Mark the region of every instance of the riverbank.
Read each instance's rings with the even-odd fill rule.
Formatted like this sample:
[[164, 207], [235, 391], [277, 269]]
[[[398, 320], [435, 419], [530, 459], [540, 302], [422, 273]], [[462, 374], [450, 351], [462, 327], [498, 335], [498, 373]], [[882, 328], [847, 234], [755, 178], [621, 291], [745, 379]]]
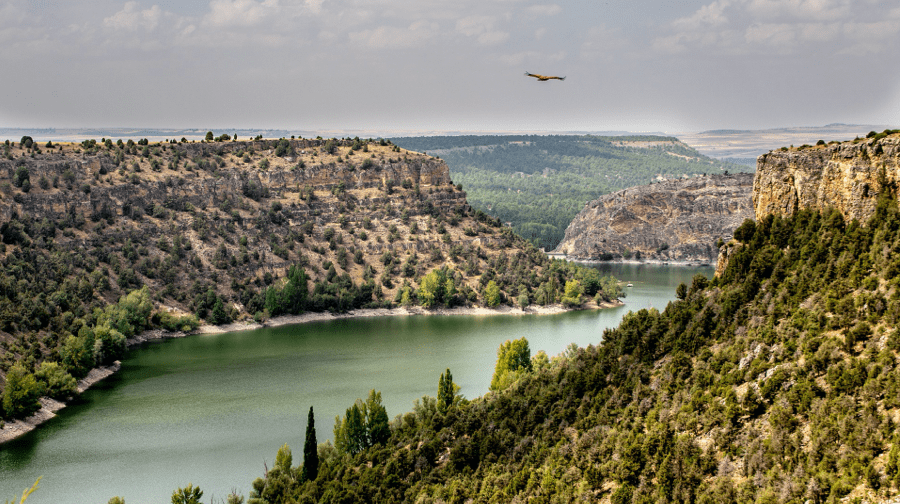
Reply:
[[[55, 417], [57, 412], [66, 406], [67, 402], [61, 401], [47, 397], [41, 397], [39, 401], [41, 406], [37, 412], [25, 419], [6, 422], [0, 430], [0, 444], [4, 443], [23, 435], [33, 430], [43, 423]], [[110, 376], [119, 370], [121, 366], [120, 361], [116, 361], [111, 365], [93, 369], [83, 378], [77, 382], [77, 394], [82, 393], [98, 382]]]
[[[362, 309], [352, 310], [346, 313], [310, 312], [298, 315], [286, 315], [271, 318], [263, 323], [251, 322], [240, 322], [218, 326], [206, 325], [201, 326], [193, 333], [202, 334], [213, 334], [237, 331], [257, 329], [263, 327], [273, 327], [339, 319], [396, 316], [482, 316], [505, 315], [550, 315], [562, 313], [572, 310], [561, 305], [549, 305], [547, 306], [530, 306], [523, 309], [518, 307], [502, 306], [497, 308], [477, 307], [465, 307], [443, 308], [430, 310], [420, 307], [407, 307], [372, 309]], [[573, 310], [602, 309], [617, 307], [624, 304], [620, 301], [597, 304], [593, 301]]]
[[[274, 317], [261, 324], [253, 321], [232, 323], [218, 326], [204, 325], [191, 332], [172, 332], [159, 329], [145, 331], [126, 341], [129, 349], [150, 342], [183, 337], [198, 334], [214, 334], [257, 329], [263, 327], [272, 327], [351, 318], [398, 316], [459, 316], [530, 315], [552, 315], [574, 310], [604, 309], [622, 306], [622, 301], [597, 304], [592, 301], [579, 308], [570, 309], [560, 305], [519, 307], [501, 306], [495, 309], [483, 307], [460, 307], [429, 310], [419, 307], [403, 307], [387, 309], [364, 309], [352, 310], [346, 313], [312, 312], [296, 315], [289, 315]], [[0, 445], [34, 430], [39, 425], [55, 417], [57, 412], [65, 407], [67, 403], [42, 396], [40, 400], [41, 407], [36, 413], [25, 419], [7, 422], [0, 431]], [[77, 388], [79, 395], [96, 383], [112, 375], [120, 369], [121, 363], [117, 360], [113, 365], [92, 369], [86, 377], [78, 381]]]
[[716, 260], [707, 261], [695, 260], [688, 261], [680, 260], [634, 259], [617, 259], [607, 260], [585, 259], [565, 256], [563, 255], [554, 255], [551, 257], [564, 259], [570, 262], [586, 265], [621, 264], [636, 265], [668, 266], [691, 267], [702, 267], [707, 266], [716, 267]]

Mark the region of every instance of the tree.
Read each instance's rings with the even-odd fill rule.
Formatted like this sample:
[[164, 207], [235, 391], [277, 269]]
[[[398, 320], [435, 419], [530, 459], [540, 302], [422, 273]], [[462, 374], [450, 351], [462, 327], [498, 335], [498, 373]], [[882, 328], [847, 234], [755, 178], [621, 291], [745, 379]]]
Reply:
[[450, 272], [446, 266], [433, 270], [423, 277], [420, 283], [418, 293], [423, 307], [430, 308], [439, 305], [449, 306], [452, 297], [456, 291], [455, 283]]
[[149, 318], [153, 308], [146, 285], [145, 287], [130, 292], [126, 295], [121, 297], [116, 304], [107, 306], [102, 312], [94, 311], [97, 318], [97, 326], [105, 325], [117, 331], [127, 338], [130, 337], [148, 327], [149, 323]]
[[208, 142], [212, 142], [214, 139], [214, 135], [212, 131], [208, 131], [206, 134], [205, 139]]
[[92, 330], [84, 325], [77, 336], [71, 335], [66, 338], [65, 342], [60, 350], [60, 355], [62, 363], [71, 374], [76, 377], [84, 377], [94, 365], [94, 335]]
[[334, 432], [335, 448], [340, 452], [353, 455], [376, 444], [381, 444], [387, 441], [390, 436], [389, 420], [386, 411], [381, 402], [381, 393], [371, 390], [367, 400], [357, 399], [354, 405], [347, 409], [343, 420], [338, 416], [335, 420]]
[[353, 455], [357, 453], [366, 447], [366, 443], [365, 426], [361, 407], [365, 407], [361, 400], [358, 399], [356, 403], [346, 410], [343, 421], [340, 416], [335, 418], [334, 434], [335, 446], [339, 452], [346, 453]]
[[368, 442], [369, 446], [385, 443], [390, 437], [389, 419], [385, 408], [382, 404], [381, 393], [372, 389], [366, 402], [366, 426]]
[[501, 301], [501, 292], [499, 287], [494, 280], [490, 280], [486, 286], [483, 293], [483, 297], [485, 305], [492, 308], [498, 306]]
[[452, 382], [452, 375], [449, 368], [443, 373], [442, 373], [439, 381], [437, 401], [437, 406], [440, 411], [445, 412], [455, 403], [459, 387], [459, 386]]
[[179, 488], [173, 492], [171, 499], [171, 504], [201, 504], [201, 500], [203, 493], [199, 487], [194, 487], [191, 483], [187, 487]]
[[275, 462], [275, 468], [280, 470], [283, 474], [289, 474], [293, 460], [292, 457], [292, 453], [290, 448], [286, 443], [277, 451]]
[[20, 166], [16, 168], [13, 179], [13, 185], [17, 187], [23, 187], [23, 184], [30, 181], [30, 176], [28, 168], [25, 166]]
[[562, 298], [562, 303], [567, 306], [572, 307], [582, 305], [581, 296], [583, 289], [579, 281], [574, 279], [566, 282], [564, 294]]
[[317, 440], [315, 427], [313, 407], [311, 405], [308, 415], [308, 421], [306, 431], [306, 437], [304, 447], [303, 476], [303, 480], [316, 480], [318, 473], [318, 463], [319, 465], [317, 446]]
[[48, 396], [55, 399], [64, 399], [71, 396], [74, 396], [77, 391], [77, 381], [61, 366], [57, 362], [43, 361], [35, 374], [35, 378], [44, 384]]
[[44, 391], [41, 385], [22, 363], [17, 363], [11, 367], [6, 376], [6, 385], [3, 393], [2, 404], [4, 413], [7, 418], [19, 418], [28, 416], [40, 408], [38, 400]]
[[215, 325], [219, 325], [224, 324], [231, 322], [230, 316], [225, 312], [224, 305], [222, 298], [217, 296], [214, 304], [210, 313], [209, 322]]
[[501, 390], [505, 388], [517, 379], [523, 374], [531, 371], [532, 367], [529, 344], [526, 338], [524, 337], [513, 341], [508, 340], [498, 347], [498, 356], [494, 374], [490, 386], [490, 390]]

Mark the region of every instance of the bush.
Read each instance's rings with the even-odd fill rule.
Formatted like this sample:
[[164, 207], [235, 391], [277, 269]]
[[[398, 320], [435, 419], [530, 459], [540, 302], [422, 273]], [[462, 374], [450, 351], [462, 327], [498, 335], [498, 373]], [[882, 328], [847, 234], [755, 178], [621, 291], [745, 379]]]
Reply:
[[77, 380], [56, 362], [43, 361], [35, 374], [35, 378], [43, 384], [46, 391], [46, 395], [52, 398], [61, 400], [73, 396], [77, 393]]
[[23, 418], [29, 416], [40, 408], [39, 398], [44, 392], [44, 388], [26, 368], [22, 363], [17, 363], [11, 367], [6, 376], [6, 384], [3, 394], [2, 401], [3, 411], [6, 418]]

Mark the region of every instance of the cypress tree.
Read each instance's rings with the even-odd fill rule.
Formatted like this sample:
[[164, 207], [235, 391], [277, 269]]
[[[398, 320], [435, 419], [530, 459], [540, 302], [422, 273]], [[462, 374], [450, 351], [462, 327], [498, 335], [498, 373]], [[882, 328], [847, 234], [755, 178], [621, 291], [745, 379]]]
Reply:
[[303, 476], [304, 480], [314, 480], [317, 478], [318, 468], [317, 440], [314, 419], [313, 407], [311, 406], [309, 410], [304, 451]]
[[449, 368], [440, 376], [437, 401], [438, 410], [445, 412], [452, 405], [454, 394], [452, 376]]

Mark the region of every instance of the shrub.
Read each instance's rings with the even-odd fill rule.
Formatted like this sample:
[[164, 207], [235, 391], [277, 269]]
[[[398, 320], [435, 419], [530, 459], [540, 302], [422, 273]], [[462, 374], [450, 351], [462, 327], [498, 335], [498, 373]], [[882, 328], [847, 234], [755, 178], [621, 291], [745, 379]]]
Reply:
[[23, 418], [40, 409], [39, 397], [44, 394], [44, 388], [26, 368], [22, 363], [17, 363], [11, 367], [6, 376], [6, 383], [2, 399], [3, 412], [6, 418]]

